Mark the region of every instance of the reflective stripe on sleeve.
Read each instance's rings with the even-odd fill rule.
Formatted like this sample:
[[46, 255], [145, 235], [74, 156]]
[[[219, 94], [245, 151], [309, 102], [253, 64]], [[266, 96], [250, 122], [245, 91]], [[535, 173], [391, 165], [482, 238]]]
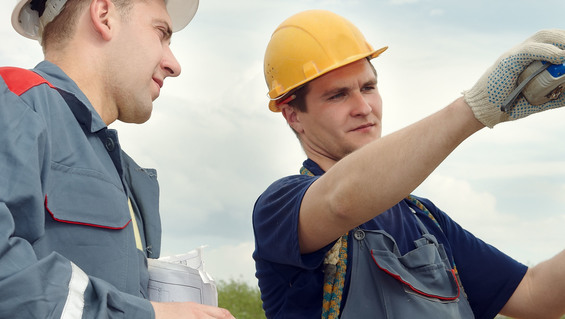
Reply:
[[71, 262], [72, 270], [71, 277], [69, 283], [69, 291], [61, 317], [61, 319], [69, 319], [82, 318], [85, 302], [84, 294], [89, 282], [88, 276], [77, 266]]

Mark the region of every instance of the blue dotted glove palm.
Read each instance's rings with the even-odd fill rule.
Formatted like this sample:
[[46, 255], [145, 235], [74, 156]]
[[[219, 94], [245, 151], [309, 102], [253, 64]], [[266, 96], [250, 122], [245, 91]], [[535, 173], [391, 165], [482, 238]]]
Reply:
[[519, 119], [538, 112], [565, 106], [565, 93], [556, 99], [537, 106], [532, 105], [521, 95], [514, 101], [511, 109], [504, 113], [501, 109], [508, 97], [517, 86], [518, 79], [523, 70], [534, 61], [546, 61], [552, 64], [561, 64], [565, 62], [565, 30], [544, 30], [537, 33], [501, 56], [494, 65], [490, 67], [487, 71], [470, 90], [463, 92], [464, 98], [478, 120], [485, 125], [491, 128], [501, 122]]

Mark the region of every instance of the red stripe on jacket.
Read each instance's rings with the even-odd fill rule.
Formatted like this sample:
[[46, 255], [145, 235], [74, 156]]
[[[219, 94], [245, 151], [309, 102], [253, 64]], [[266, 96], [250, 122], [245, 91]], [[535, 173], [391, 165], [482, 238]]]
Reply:
[[0, 67], [0, 77], [2, 77], [7, 85], [9, 90], [20, 97], [24, 93], [30, 89], [34, 87], [43, 84], [47, 84], [52, 88], [56, 88], [41, 76], [34, 72], [26, 69], [14, 67]]

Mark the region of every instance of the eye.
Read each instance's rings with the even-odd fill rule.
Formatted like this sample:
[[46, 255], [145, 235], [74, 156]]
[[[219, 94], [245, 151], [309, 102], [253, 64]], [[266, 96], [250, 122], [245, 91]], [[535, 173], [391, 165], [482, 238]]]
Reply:
[[376, 88], [376, 84], [368, 84], [363, 87], [362, 87], [361, 91], [364, 92], [369, 93], [375, 90]]
[[172, 32], [170, 28], [165, 24], [158, 23], [154, 25], [154, 27], [157, 33], [160, 40], [162, 41], [166, 41], [170, 39], [172, 34]]
[[341, 92], [336, 94], [335, 94], [329, 97], [328, 100], [330, 101], [339, 99], [345, 96], [345, 93]]
[[159, 27], [158, 29], [159, 37], [162, 39], [166, 39], [168, 34], [166, 29], [162, 27]]

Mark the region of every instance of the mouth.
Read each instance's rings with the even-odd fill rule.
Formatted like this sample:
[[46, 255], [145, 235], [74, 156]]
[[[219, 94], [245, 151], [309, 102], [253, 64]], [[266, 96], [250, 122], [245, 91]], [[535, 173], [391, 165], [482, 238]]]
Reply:
[[376, 124], [372, 123], [366, 123], [364, 124], [359, 126], [349, 131], [355, 132], [356, 131], [362, 131], [369, 130]]
[[160, 87], [158, 88], [162, 88], [163, 86], [163, 82], [164, 84], [163, 80], [161, 80], [157, 78], [153, 78], [153, 81]]

